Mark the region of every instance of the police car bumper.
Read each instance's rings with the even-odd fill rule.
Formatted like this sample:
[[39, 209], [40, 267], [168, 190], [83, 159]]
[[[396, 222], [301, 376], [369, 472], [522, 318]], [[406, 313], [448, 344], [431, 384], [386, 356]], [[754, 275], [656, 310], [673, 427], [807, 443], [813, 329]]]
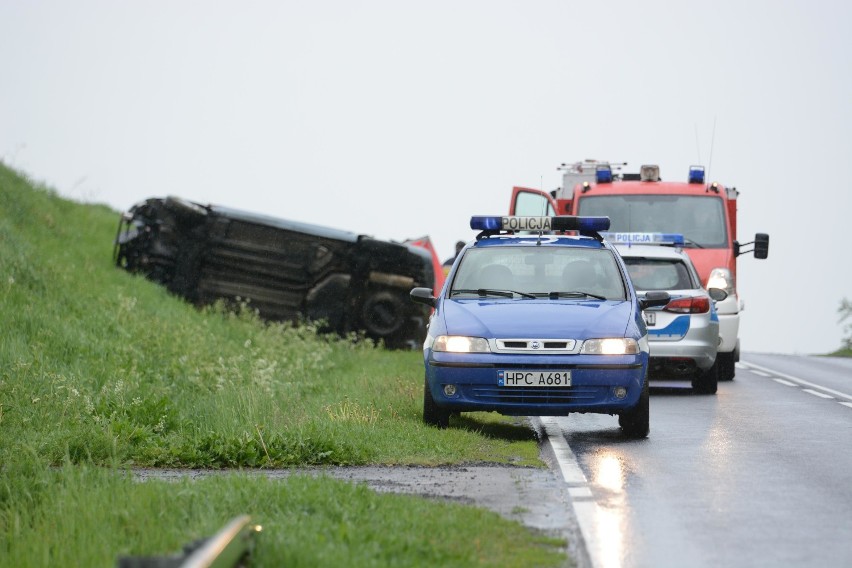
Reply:
[[[436, 405], [451, 412], [494, 411], [506, 415], [524, 416], [529, 415], [560, 416], [575, 412], [618, 413], [635, 406], [639, 400], [648, 363], [648, 353], [618, 356], [580, 355], [566, 356], [534, 356], [506, 358], [489, 354], [469, 354], [429, 353], [426, 362], [426, 375], [428, 386]], [[504, 377], [517, 375], [524, 371], [530, 376], [539, 377], [538, 371], [548, 371], [542, 375], [570, 373], [570, 386], [549, 386], [543, 378], [541, 384], [527, 384], [521, 380], [510, 386]]]
[[673, 362], [690, 361], [695, 368], [702, 370], [707, 370], [712, 366], [716, 358], [719, 341], [718, 325], [699, 327], [691, 327], [685, 336], [675, 341], [657, 339], [649, 335], [649, 342], [652, 370], [659, 367], [661, 363], [665, 364]]

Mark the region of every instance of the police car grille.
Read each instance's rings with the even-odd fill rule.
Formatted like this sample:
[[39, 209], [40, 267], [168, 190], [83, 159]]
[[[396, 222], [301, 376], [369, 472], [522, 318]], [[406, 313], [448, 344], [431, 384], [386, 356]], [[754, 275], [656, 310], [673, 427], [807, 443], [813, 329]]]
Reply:
[[526, 388], [522, 387], [512, 388], [485, 386], [475, 386], [470, 388], [468, 395], [479, 401], [521, 404], [564, 404], [581, 401], [599, 399], [601, 387], [591, 386], [554, 387], [550, 388]]
[[[502, 341], [504, 348], [519, 349], [533, 349], [534, 347], [531, 346], [532, 342], [524, 341]], [[568, 341], [547, 341], [545, 342], [540, 342], [539, 346], [534, 348], [554, 349], [566, 349], [568, 345]]]
[[498, 351], [504, 351], [557, 352], [573, 352], [577, 343], [574, 339], [496, 339], [496, 347]]

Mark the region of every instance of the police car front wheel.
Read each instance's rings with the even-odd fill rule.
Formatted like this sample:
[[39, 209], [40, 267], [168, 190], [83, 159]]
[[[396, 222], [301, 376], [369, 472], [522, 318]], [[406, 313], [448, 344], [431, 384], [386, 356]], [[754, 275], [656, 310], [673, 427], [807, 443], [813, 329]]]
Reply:
[[449, 419], [451, 412], [438, 407], [434, 400], [429, 387], [428, 380], [424, 379], [424, 390], [423, 419], [424, 423], [443, 429], [448, 427], [449, 423]]
[[619, 416], [619, 424], [623, 432], [627, 437], [637, 439], [646, 438], [649, 433], [649, 384], [646, 376], [640, 397], [636, 406], [629, 410], [622, 412]]

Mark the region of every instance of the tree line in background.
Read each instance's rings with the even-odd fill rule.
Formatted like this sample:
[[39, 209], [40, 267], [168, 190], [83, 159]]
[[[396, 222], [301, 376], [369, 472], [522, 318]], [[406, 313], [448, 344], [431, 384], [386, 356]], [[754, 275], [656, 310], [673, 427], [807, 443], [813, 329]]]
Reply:
[[852, 351], [852, 302], [846, 298], [842, 298], [838, 312], [840, 314], [839, 323], [846, 323], [843, 327], [842, 349], [845, 350]]

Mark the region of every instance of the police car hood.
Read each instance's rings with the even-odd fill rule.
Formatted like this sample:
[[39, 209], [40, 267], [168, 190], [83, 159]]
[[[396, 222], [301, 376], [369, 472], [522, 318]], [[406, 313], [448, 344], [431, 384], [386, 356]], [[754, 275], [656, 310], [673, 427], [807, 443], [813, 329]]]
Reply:
[[582, 339], [592, 337], [624, 337], [632, 314], [631, 302], [624, 301], [536, 300], [490, 300], [451, 300], [444, 302], [444, 320], [448, 334], [490, 338], [567, 338]]

